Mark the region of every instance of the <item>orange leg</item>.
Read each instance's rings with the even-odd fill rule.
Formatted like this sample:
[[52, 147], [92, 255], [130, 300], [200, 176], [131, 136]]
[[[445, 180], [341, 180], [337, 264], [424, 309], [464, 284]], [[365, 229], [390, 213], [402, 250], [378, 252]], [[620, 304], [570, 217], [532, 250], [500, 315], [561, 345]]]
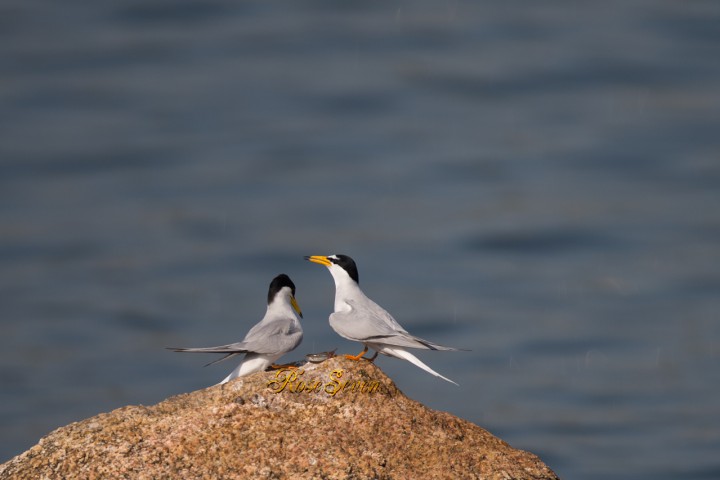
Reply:
[[293, 370], [298, 368], [298, 367], [292, 364], [284, 364], [280, 365], [272, 363], [269, 368], [272, 369], [276, 370], [281, 369], [289, 369]]
[[354, 356], [352, 355], [345, 355], [346, 358], [352, 360], [357, 361], [361, 359], [368, 351], [368, 347], [364, 345], [364, 348], [359, 354]]

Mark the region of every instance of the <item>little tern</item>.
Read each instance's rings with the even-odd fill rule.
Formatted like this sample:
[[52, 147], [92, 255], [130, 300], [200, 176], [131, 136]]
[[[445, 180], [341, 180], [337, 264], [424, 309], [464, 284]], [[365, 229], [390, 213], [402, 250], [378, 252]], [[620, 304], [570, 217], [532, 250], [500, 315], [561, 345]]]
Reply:
[[267, 369], [269, 367], [280, 368], [273, 363], [283, 355], [293, 350], [301, 343], [303, 336], [302, 328], [295, 312], [302, 318], [302, 313], [295, 299], [295, 285], [287, 275], [281, 274], [274, 278], [270, 284], [267, 299], [267, 311], [262, 320], [252, 327], [242, 341], [226, 345], [201, 348], [182, 348], [168, 347], [175, 352], [212, 353], [225, 353], [225, 356], [206, 365], [210, 365], [245, 353], [244, 357], [240, 364], [219, 384], [223, 384], [235, 378], [244, 376]]
[[350, 256], [337, 254], [326, 256], [306, 256], [305, 259], [311, 262], [326, 266], [334, 279], [336, 289], [335, 294], [334, 312], [329, 316], [329, 322], [334, 331], [344, 338], [362, 343], [365, 348], [357, 355], [346, 355], [348, 359], [359, 360], [367, 353], [369, 348], [375, 350], [375, 354], [367, 360], [373, 361], [379, 353], [389, 356], [406, 360], [431, 374], [456, 385], [458, 384], [436, 372], [407, 350], [409, 348], [435, 350], [456, 351], [460, 349], [443, 346], [412, 335], [405, 330], [389, 313], [366, 296], [359, 286], [359, 278], [356, 264]]

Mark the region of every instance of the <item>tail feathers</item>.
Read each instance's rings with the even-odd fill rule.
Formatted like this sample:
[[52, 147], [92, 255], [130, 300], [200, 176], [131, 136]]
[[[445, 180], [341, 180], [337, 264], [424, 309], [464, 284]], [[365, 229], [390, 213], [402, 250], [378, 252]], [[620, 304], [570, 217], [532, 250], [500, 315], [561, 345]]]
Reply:
[[176, 352], [205, 353], [225, 353], [225, 355], [204, 365], [206, 367], [233, 357], [247, 352], [243, 350], [232, 350], [228, 348], [230, 346], [221, 346], [219, 347], [189, 348], [177, 347], [165, 347], [169, 350]]
[[205, 353], [221, 353], [232, 354], [247, 353], [247, 350], [242, 346], [238, 344], [233, 344], [231, 345], [220, 346], [212, 347], [190, 348], [176, 347], [165, 347], [169, 350], [176, 352]]
[[406, 332], [397, 332], [389, 335], [380, 335], [367, 337], [361, 340], [370, 344], [374, 343], [386, 345], [393, 347], [404, 348], [408, 348], [425, 349], [441, 351], [467, 351], [469, 350], [441, 345], [410, 334]]
[[412, 336], [412, 339], [420, 343], [430, 350], [447, 351], [467, 351], [469, 350], [452, 347], [450, 347], [434, 343], [424, 339], [417, 337]]
[[263, 371], [281, 356], [255, 353], [239, 348], [241, 344], [232, 344], [224, 346], [200, 348], [192, 348], [166, 347], [170, 350], [178, 352], [209, 353], [226, 353], [222, 357], [209, 363], [204, 366], [208, 366], [236, 356], [241, 354], [245, 354], [244, 358], [234, 370], [217, 385], [224, 384], [236, 378], [252, 374], [256, 372]]
[[459, 386], [459, 384], [435, 371], [412, 354], [403, 349], [396, 347], [383, 346], [380, 352], [385, 354], [391, 356], [403, 359], [413, 364], [431, 374], [455, 385]]
[[223, 361], [233, 357], [240, 354], [236, 353], [229, 353], [219, 358], [204, 365], [204, 367], [208, 367], [209, 366]]

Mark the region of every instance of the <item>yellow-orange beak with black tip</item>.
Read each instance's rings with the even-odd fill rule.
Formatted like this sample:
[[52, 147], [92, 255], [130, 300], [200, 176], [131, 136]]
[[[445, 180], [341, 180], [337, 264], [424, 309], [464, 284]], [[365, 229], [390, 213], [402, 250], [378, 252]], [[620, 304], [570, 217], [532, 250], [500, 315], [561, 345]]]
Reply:
[[322, 256], [316, 255], [314, 256], [305, 256], [304, 258], [309, 261], [315, 263], [326, 266], [329, 266], [333, 263], [326, 257], [328, 256]]
[[301, 319], [302, 317], [303, 319], [303, 315], [299, 306], [294, 296], [291, 296], [290, 299], [291, 304], [294, 310], [297, 312]]

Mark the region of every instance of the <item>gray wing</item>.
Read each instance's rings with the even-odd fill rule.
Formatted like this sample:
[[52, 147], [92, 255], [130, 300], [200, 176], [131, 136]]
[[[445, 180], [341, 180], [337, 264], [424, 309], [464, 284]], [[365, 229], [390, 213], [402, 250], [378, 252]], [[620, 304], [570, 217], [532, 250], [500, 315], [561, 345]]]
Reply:
[[242, 343], [245, 344], [247, 350], [252, 352], [266, 354], [283, 354], [293, 350], [301, 343], [303, 336], [302, 330], [295, 319], [284, 318], [268, 321], [264, 321], [254, 326], [248, 333]]
[[227, 353], [223, 357], [206, 364], [205, 367], [215, 364], [243, 353], [248, 353], [247, 349], [243, 348], [244, 344], [243, 342], [239, 342], [227, 345], [212, 347], [194, 348], [172, 347], [165, 347], [168, 349], [177, 352], [206, 353]]
[[231, 354], [248, 353], [245, 342], [239, 342], [231, 344], [211, 347], [165, 347], [168, 349], [177, 352], [209, 353], [227, 353]]
[[286, 353], [294, 349], [301, 343], [303, 334], [301, 329], [294, 328], [293, 319], [279, 319], [271, 321], [258, 323], [249, 331], [243, 341], [220, 346], [192, 348], [168, 347], [171, 351], [198, 353], [225, 353], [229, 356], [244, 353], [279, 354]]
[[435, 343], [407, 333], [401, 333], [393, 335], [378, 335], [365, 338], [365, 342], [370, 343], [383, 344], [393, 346], [423, 349], [449, 351], [466, 351], [466, 350], [453, 347], [450, 347]]
[[[341, 325], [341, 334], [347, 338], [362, 342], [391, 345], [401, 347], [421, 349], [456, 351], [460, 349], [445, 346], [411, 335], [386, 311], [381, 307], [368, 299], [362, 299], [365, 301], [347, 300], [352, 309], [349, 313], [340, 313], [334, 314]], [[347, 321], [343, 321], [342, 316], [347, 316]]]

